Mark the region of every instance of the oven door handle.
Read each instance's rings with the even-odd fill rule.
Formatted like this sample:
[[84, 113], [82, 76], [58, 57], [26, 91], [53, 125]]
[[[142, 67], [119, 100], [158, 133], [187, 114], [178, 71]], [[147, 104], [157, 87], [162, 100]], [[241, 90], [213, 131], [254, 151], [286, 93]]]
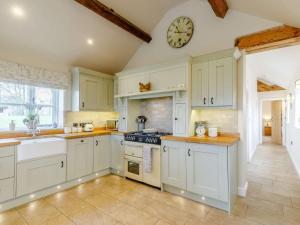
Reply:
[[142, 159], [141, 158], [139, 159], [135, 159], [134, 157], [130, 157], [126, 156], [123, 158], [128, 162], [129, 161], [137, 163], [142, 163]]

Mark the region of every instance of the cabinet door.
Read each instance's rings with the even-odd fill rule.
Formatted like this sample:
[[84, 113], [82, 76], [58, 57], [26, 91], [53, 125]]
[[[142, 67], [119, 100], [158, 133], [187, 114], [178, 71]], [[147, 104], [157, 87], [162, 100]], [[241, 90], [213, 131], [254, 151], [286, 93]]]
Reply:
[[112, 135], [111, 138], [111, 149], [111, 168], [122, 173], [123, 173], [124, 169], [124, 136], [116, 135]]
[[209, 105], [212, 106], [232, 106], [233, 104], [233, 59], [231, 58], [226, 58], [222, 59], [216, 60], [210, 62], [209, 65]]
[[59, 155], [61, 156], [47, 157], [49, 158], [40, 159], [32, 161], [19, 163], [17, 166], [17, 196], [20, 196], [26, 194], [32, 193], [39, 190], [56, 185], [60, 183], [65, 182], [66, 178], [66, 155]]
[[110, 136], [108, 135], [104, 135], [106, 136], [100, 136], [94, 137], [94, 172], [95, 172], [110, 168], [111, 160], [111, 149]]
[[211, 145], [191, 144], [187, 154], [187, 190], [194, 193], [223, 201], [228, 201], [228, 184], [227, 161], [227, 147], [215, 146]]
[[201, 106], [208, 106], [209, 102], [209, 88], [208, 90], [209, 82], [209, 64], [208, 62], [206, 63], [202, 63], [194, 64], [192, 67], [192, 106], [196, 106], [194, 107]]
[[83, 176], [91, 174], [93, 171], [93, 138], [84, 138], [80, 139], [76, 139], [68, 141], [68, 155], [67, 153], [68, 161], [68, 165], [67, 170], [68, 180], [79, 178]]
[[174, 115], [174, 129], [173, 131], [174, 135], [181, 136], [185, 135], [186, 133], [186, 104], [182, 103], [177, 103], [175, 104]]
[[186, 67], [184, 66], [178, 66], [176, 67], [168, 68], [151, 72], [150, 73], [149, 75], [151, 84], [151, 89], [154, 90], [164, 90], [180, 88], [186, 88]]
[[7, 178], [9, 179], [1, 179], [0, 182], [0, 202], [3, 202], [14, 198], [14, 180], [16, 179], [12, 178]]
[[114, 97], [113, 95], [114, 91], [113, 86], [114, 88], [113, 80], [107, 79], [102, 79], [102, 89], [98, 91], [100, 91], [99, 104], [101, 109], [108, 111], [113, 110], [114, 104]]
[[180, 143], [171, 141], [164, 141], [162, 144], [162, 183], [170, 185], [179, 188], [186, 190], [186, 146], [184, 143]]
[[95, 110], [99, 109], [99, 79], [95, 77], [85, 75], [81, 75], [80, 78], [80, 109], [83, 110]]

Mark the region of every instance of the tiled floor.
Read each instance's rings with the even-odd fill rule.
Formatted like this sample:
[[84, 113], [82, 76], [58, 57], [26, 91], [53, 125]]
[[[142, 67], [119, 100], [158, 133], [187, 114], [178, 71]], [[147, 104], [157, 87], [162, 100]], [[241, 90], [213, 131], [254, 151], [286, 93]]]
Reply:
[[0, 214], [0, 225], [116, 225], [239, 225], [300, 225], [300, 182], [286, 152], [282, 147], [270, 144], [266, 144], [259, 147], [249, 168], [248, 176], [249, 184], [249, 190], [247, 198], [238, 200], [233, 215], [230, 216], [219, 210], [176, 196], [167, 193], [163, 193], [158, 190], [129, 180], [125, 180], [119, 177], [110, 175], [79, 186], [74, 188], [31, 203], [10, 211]]

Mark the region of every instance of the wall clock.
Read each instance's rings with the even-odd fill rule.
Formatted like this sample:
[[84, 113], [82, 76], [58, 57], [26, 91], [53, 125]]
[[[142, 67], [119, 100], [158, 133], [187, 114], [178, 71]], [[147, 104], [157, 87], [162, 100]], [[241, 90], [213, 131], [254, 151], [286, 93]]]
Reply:
[[190, 18], [183, 16], [175, 19], [170, 25], [167, 32], [167, 40], [170, 46], [174, 48], [180, 48], [184, 46], [189, 42], [192, 37], [194, 29], [194, 26], [192, 21]]

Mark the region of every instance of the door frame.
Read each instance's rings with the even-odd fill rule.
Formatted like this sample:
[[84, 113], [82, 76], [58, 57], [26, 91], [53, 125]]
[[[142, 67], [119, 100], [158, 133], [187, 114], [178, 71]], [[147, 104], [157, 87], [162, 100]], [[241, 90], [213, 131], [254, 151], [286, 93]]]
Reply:
[[282, 146], [286, 146], [286, 108], [285, 106], [286, 102], [284, 97], [268, 97], [266, 98], [260, 98], [259, 101], [259, 143], [262, 144], [263, 142], [263, 132], [264, 132], [262, 128], [263, 128], [263, 109], [262, 111], [263, 102], [268, 101], [275, 101], [279, 100], [282, 101]]

